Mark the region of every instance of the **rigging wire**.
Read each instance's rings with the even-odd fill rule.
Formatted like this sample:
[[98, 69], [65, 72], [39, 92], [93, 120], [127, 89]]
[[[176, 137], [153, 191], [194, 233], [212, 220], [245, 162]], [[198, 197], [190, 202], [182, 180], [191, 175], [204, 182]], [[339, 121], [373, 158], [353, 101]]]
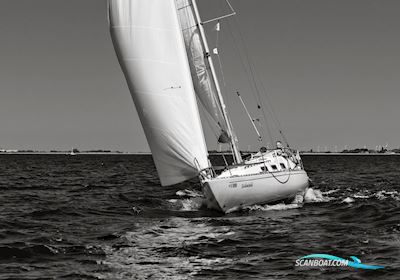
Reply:
[[[289, 148], [289, 143], [284, 133], [280, 122], [276, 115], [275, 110], [274, 112], [273, 106], [269, 106], [269, 110], [271, 111], [271, 115], [274, 120], [274, 121], [277, 126], [278, 127], [276, 127], [282, 137], [288, 148]], [[261, 86], [264, 92], [267, 93], [265, 86], [260, 79], [259, 79]], [[265, 99], [267, 100], [266, 105], [271, 104], [271, 102], [270, 102], [267, 94], [265, 94]]]
[[[226, 92], [226, 86], [227, 86], [225, 77], [222, 64], [222, 60], [219, 54], [218, 48], [219, 46], [219, 42], [220, 36], [219, 38], [220, 24], [221, 24], [219, 20], [218, 19], [217, 24], [214, 28], [217, 34], [216, 36], [216, 40], [215, 47], [213, 50], [214, 55], [216, 55], [218, 60], [220, 71], [223, 83], [223, 87], [225, 90]], [[231, 134], [231, 141], [237, 143], [237, 137], [234, 131], [235, 130], [232, 130]], [[233, 125], [230, 120], [227, 120], [227, 121], [232, 128], [233, 126]], [[231, 148], [231, 149], [233, 153], [233, 145]], [[229, 98], [225, 99], [229, 102]]]
[[216, 36], [216, 41], [214, 50], [214, 54], [217, 56], [219, 64], [221, 75], [223, 83], [224, 88], [226, 88], [226, 81], [223, 69], [222, 62], [221, 58], [219, 54], [219, 44], [220, 24], [221, 24], [219, 20], [217, 22], [216, 28], [215, 26], [217, 35]]
[[272, 143], [274, 142], [273, 136], [270, 128], [267, 116], [267, 113], [265, 112], [261, 97], [261, 94], [259, 88], [258, 88], [256, 79], [255, 75], [255, 71], [252, 64], [247, 47], [245, 43], [244, 37], [239, 26], [237, 18], [234, 18], [233, 23], [237, 25], [237, 26], [233, 28], [238, 31], [239, 39], [240, 39], [243, 46], [243, 48], [245, 56], [249, 69], [251, 79], [254, 85], [254, 87], [256, 95], [256, 99], [258, 103], [257, 107], [262, 115], [269, 135], [269, 137]]
[[[268, 121], [267, 122], [269, 115], [274, 126], [281, 136], [283, 141], [289, 148], [289, 144], [286, 137], [283, 132], [281, 124], [279, 121], [268, 97], [267, 91], [264, 84], [257, 74], [254, 64], [249, 54], [247, 46], [237, 18], [238, 17], [233, 17], [233, 27], [229, 26], [231, 21], [227, 20], [228, 29], [231, 35], [233, 44], [237, 51], [240, 61], [245, 72], [246, 72], [247, 78], [252, 89], [251, 91], [257, 102], [258, 116], [257, 121], [263, 134], [267, 134], [273, 144], [275, 139]], [[213, 52], [217, 57], [224, 88], [226, 88], [226, 82], [222, 64], [222, 61], [218, 51], [220, 37], [219, 33], [220, 29], [220, 21], [218, 18], [217, 25], [213, 28], [217, 30], [215, 47]], [[238, 31], [239, 43], [231, 29], [234, 29]], [[244, 59], [240, 50], [241, 47], [245, 55]], [[264, 103], [263, 97], [267, 100]], [[264, 123], [266, 128], [265, 130], [263, 124]], [[261, 94], [262, 91], [265, 94]], [[259, 120], [263, 119], [263, 122]]]
[[[267, 91], [262, 80], [258, 77], [257, 73], [254, 68], [254, 64], [249, 54], [244, 38], [243, 34], [241, 31], [239, 23], [237, 17], [234, 17], [233, 22], [236, 26], [235, 29], [238, 30], [239, 37], [242, 43], [245, 54], [252, 79], [259, 104], [258, 105], [258, 109], [261, 109], [267, 129], [270, 134], [270, 131], [267, 120], [267, 115], [264, 109], [264, 106], [268, 110], [275, 126], [281, 136], [288, 147], [290, 146], [285, 135], [283, 132], [282, 127], [280, 123], [272, 106], [270, 105], [271, 103], [268, 97]], [[257, 84], [261, 85], [262, 91], [266, 94], [261, 95], [259, 88]], [[262, 99], [263, 95], [265, 97], [267, 106], [266, 107]], [[274, 142], [271, 134], [270, 139]]]
[[[226, 90], [226, 83], [222, 65], [221, 58], [218, 51], [220, 35], [219, 35], [221, 28], [221, 24], [219, 19], [218, 18], [217, 23], [217, 25], [213, 29], [217, 31], [216, 40], [216, 52], [214, 52], [217, 56], [219, 62], [220, 70], [225, 90]], [[259, 113], [259, 117], [254, 120], [257, 120], [260, 127], [260, 130], [262, 133], [257, 132], [258, 136], [259, 136], [258, 140], [262, 142], [264, 138], [263, 135], [266, 135], [265, 130], [260, 120], [261, 118]], [[240, 52], [237, 46], [237, 44], [234, 44], [235, 47], [240, 58], [241, 63], [246, 72], [248, 71]], [[229, 24], [229, 20], [227, 20], [228, 28], [229, 32], [230, 31], [231, 36], [235, 41], [235, 38]], [[234, 13], [232, 15], [236, 14], [228, 0], [226, 0], [226, 1], [230, 8]], [[246, 76], [249, 80], [250, 87], [251, 86], [253, 86], [249, 78], [250, 75], [246, 74], [248, 75]], [[235, 134], [231, 136], [235, 139], [232, 140], [237, 142], [237, 138]], [[220, 7], [222, 10], [222, 2], [219, 2]], [[265, 120], [265, 122], [268, 127], [268, 124]], [[255, 125], [254, 121], [252, 125]], [[269, 136], [272, 133], [268, 133]], [[268, 129], [269, 131], [269, 126]]]
[[[251, 78], [255, 76], [253, 75], [250, 70], [250, 66], [246, 64], [241, 51], [240, 52], [240, 47], [234, 34], [232, 30], [233, 26], [232, 28], [229, 21], [228, 22], [228, 29], [232, 38], [232, 41], [237, 53], [239, 57], [239, 59], [243, 68], [246, 73], [246, 78], [247, 78], [251, 88], [252, 88], [251, 92], [253, 95], [258, 104], [257, 104], [259, 115], [260, 116], [261, 115], [264, 120], [265, 128], [264, 126], [260, 121], [259, 123], [260, 125], [264, 135], [267, 134], [271, 142], [274, 142], [272, 136], [271, 130], [267, 121], [266, 114], [260, 104], [260, 99], [258, 95], [259, 94], [255, 95], [258, 91], [258, 90], [255, 83], [254, 84], [254, 79]], [[263, 138], [265, 142], [265, 138], [263, 137]]]

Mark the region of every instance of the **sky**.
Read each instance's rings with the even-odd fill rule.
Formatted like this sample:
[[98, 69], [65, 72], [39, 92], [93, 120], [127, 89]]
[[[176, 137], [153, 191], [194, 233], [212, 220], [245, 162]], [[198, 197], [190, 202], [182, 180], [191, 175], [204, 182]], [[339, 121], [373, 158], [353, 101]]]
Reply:
[[[242, 149], [257, 149], [257, 138], [235, 92], [240, 91], [250, 111], [256, 115], [256, 105], [229, 30], [241, 35], [246, 43], [247, 53], [254, 63], [254, 68], [267, 90], [268, 99], [291, 145], [300, 149], [328, 150], [362, 147], [374, 148], [378, 145], [388, 145], [393, 148], [400, 147], [400, 109], [400, 57], [399, 16], [400, 2], [396, 0], [230, 0], [237, 13], [237, 26], [222, 21], [219, 47], [226, 83], [224, 95]], [[68, 150], [74, 147], [81, 150], [104, 149], [138, 152], [150, 151], [116, 57], [109, 34], [105, 0], [0, 0], [0, 149]], [[205, 20], [229, 11], [222, 0], [198, 0], [202, 17]], [[214, 47], [216, 34], [207, 26], [210, 47]], [[217, 146], [206, 128], [209, 150]]]

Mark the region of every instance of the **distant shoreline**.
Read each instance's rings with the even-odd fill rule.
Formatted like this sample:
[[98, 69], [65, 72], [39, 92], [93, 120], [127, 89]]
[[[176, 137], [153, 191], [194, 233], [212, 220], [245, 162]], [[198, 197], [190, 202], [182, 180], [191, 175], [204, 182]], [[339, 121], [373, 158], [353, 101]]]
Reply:
[[35, 151], [33, 152], [0, 152], [0, 155], [64, 155], [69, 156], [90, 155], [151, 155], [151, 153], [149, 152], [80, 152], [76, 153], [73, 155], [70, 154], [70, 152], [59, 152]]
[[391, 156], [400, 155], [400, 153], [312, 153], [304, 152], [306, 153], [301, 153], [301, 155], [317, 155], [322, 156], [327, 155], [327, 156], [331, 155], [335, 155], [354, 156]]
[[[0, 156], [3, 155], [64, 155], [69, 156], [90, 155], [152, 155], [151, 152], [80, 152], [72, 155], [68, 152], [59, 152], [35, 151], [33, 152], [0, 152]], [[359, 156], [395, 156], [400, 155], [400, 153], [339, 153], [316, 153], [304, 152], [299, 154], [302, 156]], [[210, 156], [227, 155], [231, 155], [231, 153], [214, 153], [213, 152], [209, 153]]]

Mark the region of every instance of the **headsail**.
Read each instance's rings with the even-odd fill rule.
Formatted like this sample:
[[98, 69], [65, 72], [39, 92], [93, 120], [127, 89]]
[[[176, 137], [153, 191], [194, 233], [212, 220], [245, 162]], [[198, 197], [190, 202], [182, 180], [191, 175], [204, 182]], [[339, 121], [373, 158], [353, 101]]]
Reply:
[[[179, 18], [185, 43], [187, 53], [194, 86], [198, 97], [200, 101], [215, 123], [223, 131], [224, 138], [219, 137], [226, 140], [227, 132], [226, 122], [224, 119], [220, 104], [217, 95], [217, 91], [210, 71], [210, 67], [205, 55], [206, 52], [201, 41], [200, 32], [196, 22], [192, 4], [192, 0], [176, 0]], [[229, 138], [228, 141], [223, 143], [229, 143]]]
[[175, 0], [109, 0], [109, 16], [111, 33], [116, 51], [145, 132], [162, 185], [172, 185], [189, 179], [197, 175], [199, 170], [208, 167], [207, 152], [186, 52], [176, 8]]
[[[217, 141], [224, 143], [230, 142], [233, 152], [235, 163], [241, 163], [242, 159], [239, 150], [237, 139], [233, 130], [223, 99], [216, 72], [212, 62], [209, 49], [197, 6], [196, 0], [176, 0], [178, 7], [178, 14], [180, 19], [183, 32], [190, 65], [194, 84], [197, 94], [209, 113], [217, 122], [221, 129], [221, 134]], [[227, 16], [235, 14], [233, 13]]]

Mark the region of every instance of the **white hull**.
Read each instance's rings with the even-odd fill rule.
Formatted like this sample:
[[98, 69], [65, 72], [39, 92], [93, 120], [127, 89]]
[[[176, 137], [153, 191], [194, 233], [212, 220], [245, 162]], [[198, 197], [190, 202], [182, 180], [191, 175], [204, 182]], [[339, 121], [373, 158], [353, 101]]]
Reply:
[[204, 193], [206, 197], [208, 207], [217, 210], [225, 212], [231, 212], [246, 206], [257, 204], [261, 204], [276, 201], [293, 197], [307, 188], [309, 184], [309, 178], [304, 170], [287, 170], [276, 172], [267, 172], [253, 175], [218, 178], [211, 179], [202, 181]]

